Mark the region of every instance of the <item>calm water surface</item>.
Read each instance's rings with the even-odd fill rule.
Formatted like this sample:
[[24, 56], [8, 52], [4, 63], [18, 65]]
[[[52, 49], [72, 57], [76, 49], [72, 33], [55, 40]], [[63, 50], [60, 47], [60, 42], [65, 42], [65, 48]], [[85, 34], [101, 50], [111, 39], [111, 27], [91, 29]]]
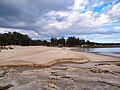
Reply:
[[83, 52], [89, 52], [102, 54], [107, 55], [118, 57], [120, 57], [120, 48], [81, 48], [80, 51]]

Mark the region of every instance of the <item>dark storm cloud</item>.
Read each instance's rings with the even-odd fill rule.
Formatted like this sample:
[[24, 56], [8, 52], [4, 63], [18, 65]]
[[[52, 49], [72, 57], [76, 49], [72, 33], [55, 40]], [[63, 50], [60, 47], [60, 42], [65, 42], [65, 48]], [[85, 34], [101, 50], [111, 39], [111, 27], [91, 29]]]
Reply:
[[0, 16], [2, 17], [15, 16], [20, 14], [21, 10], [13, 5], [9, 4], [9, 2], [7, 3], [2, 0], [0, 2]]
[[22, 13], [21, 10], [13, 5], [9, 4], [9, 2], [7, 3], [6, 4], [5, 0], [1, 0], [0, 3], [0, 26], [7, 26], [11, 24], [11, 21], [15, 21], [17, 17], [20, 17], [18, 16]]
[[[23, 28], [26, 29], [33, 29], [36, 27], [32, 25], [35, 23], [36, 23], [37, 19], [41, 17], [41, 18], [48, 12], [53, 10], [57, 11], [68, 10], [68, 8], [67, 7], [73, 4], [73, 0], [0, 0], [0, 26], [5, 27]], [[24, 23], [26, 25], [19, 25], [19, 23]], [[18, 22], [18, 25], [15, 24], [17, 24]]]

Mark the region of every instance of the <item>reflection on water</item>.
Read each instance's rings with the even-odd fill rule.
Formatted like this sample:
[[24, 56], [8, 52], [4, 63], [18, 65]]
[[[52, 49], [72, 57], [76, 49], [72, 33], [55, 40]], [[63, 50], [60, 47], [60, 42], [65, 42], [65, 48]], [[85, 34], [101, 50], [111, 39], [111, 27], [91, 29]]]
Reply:
[[81, 48], [80, 51], [83, 52], [87, 52], [100, 53], [101, 54], [113, 56], [120, 57], [120, 48]]

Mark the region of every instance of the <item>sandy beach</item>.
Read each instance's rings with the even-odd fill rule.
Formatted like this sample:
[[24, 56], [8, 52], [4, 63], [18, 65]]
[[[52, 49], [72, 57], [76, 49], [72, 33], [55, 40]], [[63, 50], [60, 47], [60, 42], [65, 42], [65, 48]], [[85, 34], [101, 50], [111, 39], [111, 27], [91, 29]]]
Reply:
[[89, 61], [89, 58], [88, 58], [80, 53], [76, 52], [70, 50], [70, 48], [65, 48], [51, 47], [35, 46], [24, 47], [18, 46], [14, 46], [14, 49], [12, 50], [2, 50], [2, 52], [0, 52], [0, 66], [9, 65], [36, 65], [34, 64], [39, 65], [48, 65], [48, 64], [53, 62], [54, 64], [55, 62], [56, 61], [70, 61], [70, 60], [74, 62], [84, 62]]
[[64, 48], [52, 47], [36, 46], [25, 46], [27, 47], [23, 46], [25, 47], [19, 46], [13, 46], [14, 49], [12, 50], [2, 50], [2, 52], [0, 52], [0, 66], [9, 65], [32, 65], [36, 64], [41, 65], [46, 65], [50, 63], [54, 62], [58, 60], [65, 61], [65, 60], [70, 61], [70, 60], [74, 62], [84, 62], [89, 61], [93, 62], [102, 61], [120, 61], [119, 58], [112, 57], [106, 56], [90, 53], [76, 52], [72, 50], [70, 49], [72, 48]]
[[9, 90], [89, 90], [119, 90], [120, 88], [120, 58], [101, 55], [97, 54], [89, 53], [78, 52], [74, 50], [72, 50], [73, 48], [64, 47], [62, 48], [54, 47], [34, 46], [13, 46], [14, 50], [2, 50], [0, 53], [0, 90], [6, 90], [5, 87]]

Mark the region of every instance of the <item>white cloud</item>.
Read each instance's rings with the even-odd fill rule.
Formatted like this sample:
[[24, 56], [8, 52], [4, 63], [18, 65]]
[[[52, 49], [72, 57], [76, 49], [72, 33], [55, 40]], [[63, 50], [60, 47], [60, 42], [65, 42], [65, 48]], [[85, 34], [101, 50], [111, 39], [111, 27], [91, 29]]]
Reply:
[[[105, 32], [106, 34], [107, 30], [103, 29], [99, 29], [98, 27], [104, 26], [112, 23], [111, 19], [110, 19], [109, 15], [103, 13], [99, 14], [90, 10], [86, 10], [84, 13], [80, 13], [79, 9], [80, 10], [84, 10], [86, 8], [81, 8], [81, 6], [85, 6], [88, 2], [87, 0], [83, 1], [85, 0], [75, 0], [75, 2], [72, 7], [74, 8], [70, 11], [51, 11], [46, 14], [47, 18], [48, 17], [50, 18], [46, 21], [45, 19], [40, 19], [39, 24], [44, 23], [45, 25], [44, 24], [42, 28], [43, 30], [44, 31], [39, 33], [45, 35], [53, 35], [57, 34], [55, 35], [60, 35], [60, 33], [63, 33], [65, 35], [71, 34], [75, 34], [80, 35], [84, 33], [84, 34], [87, 33], [85, 34], [92, 33], [101, 33]], [[64, 20], [59, 21], [58, 22], [57, 17], [61, 17], [59, 18], [66, 17], [62, 19]], [[46, 34], [47, 32], [49, 34]], [[51, 33], [53, 32], [54, 34]], [[45, 34], [43, 34], [44, 32]]]
[[97, 7], [102, 5], [103, 4], [105, 3], [102, 1], [100, 2], [96, 1], [96, 4], [94, 1], [94, 5], [93, 3], [92, 7]]
[[120, 41], [120, 38], [117, 39]]
[[118, 27], [114, 27], [114, 30], [119, 30], [120, 32], [120, 26], [116, 26]]
[[9, 28], [1, 28], [0, 26], [0, 33], [15, 32], [13, 31], [18, 32], [24, 34], [26, 34], [33, 38], [34, 38], [38, 37], [38, 33], [34, 32], [36, 31], [28, 30], [30, 31], [26, 30], [19, 29]]
[[110, 11], [108, 11], [108, 14], [112, 16], [113, 18], [113, 16], [117, 16], [120, 15], [120, 3], [118, 3], [114, 5]]
[[14, 23], [13, 26], [18, 27], [22, 27], [28, 25], [24, 22], [16, 22], [18, 23]]
[[75, 0], [74, 7], [73, 5], [73, 10], [77, 10], [81, 11], [85, 9], [85, 5], [87, 5], [88, 1], [86, 0]]
[[93, 21], [95, 21], [93, 24], [93, 25], [98, 26], [98, 27], [112, 22], [110, 19], [108, 15], [102, 14], [101, 15]]

